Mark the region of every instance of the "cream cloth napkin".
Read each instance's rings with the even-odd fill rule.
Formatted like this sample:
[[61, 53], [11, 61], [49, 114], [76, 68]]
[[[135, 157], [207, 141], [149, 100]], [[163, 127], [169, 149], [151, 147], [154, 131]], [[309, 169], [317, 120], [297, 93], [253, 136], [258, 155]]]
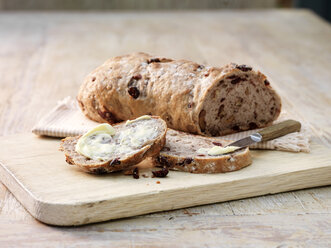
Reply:
[[[85, 117], [80, 110], [76, 100], [70, 97], [66, 97], [66, 98], [58, 102], [58, 104], [44, 117], [33, 127], [32, 132], [38, 135], [43, 135], [57, 137], [61, 137], [74, 136], [85, 133], [85, 132], [99, 124]], [[300, 132], [292, 133], [270, 141], [257, 143], [249, 147], [252, 149], [264, 149], [279, 150], [297, 152], [309, 152], [310, 150], [309, 144], [311, 133], [308, 127], [308, 125], [301, 121], [302, 127]], [[258, 131], [260, 129], [256, 129], [223, 136], [222, 139], [237, 140]], [[275, 123], [279, 122], [283, 120], [290, 119], [291, 116], [284, 111], [282, 111], [281, 115]]]

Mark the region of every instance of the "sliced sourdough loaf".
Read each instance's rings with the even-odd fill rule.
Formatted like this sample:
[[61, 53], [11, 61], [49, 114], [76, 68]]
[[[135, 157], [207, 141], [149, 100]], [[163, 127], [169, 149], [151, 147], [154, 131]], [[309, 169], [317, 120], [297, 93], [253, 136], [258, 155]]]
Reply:
[[115, 57], [108, 60], [102, 65], [89, 74], [80, 88], [77, 99], [84, 114], [91, 119], [100, 122], [116, 123], [122, 120], [132, 119], [147, 114], [159, 116], [166, 121], [169, 128], [182, 131], [209, 136], [218, 136], [245, 130], [264, 127], [270, 125], [279, 115], [281, 108], [281, 99], [271, 86], [265, 75], [245, 65], [229, 64], [223, 67], [211, 67], [200, 65], [191, 61], [154, 57], [144, 53], [135, 53], [128, 55]]
[[231, 143], [231, 141], [205, 137], [197, 135], [193, 135], [169, 129], [168, 129], [166, 137], [166, 144], [163, 148], [158, 156], [154, 158], [154, 162], [158, 166], [166, 167], [173, 170], [195, 173], [220, 173], [234, 171], [238, 170], [251, 164], [252, 162], [250, 153], [248, 148], [240, 149], [231, 153], [214, 156], [209, 155], [205, 152], [199, 152], [202, 150], [207, 150], [215, 146], [221, 146], [223, 147]]
[[[125, 169], [140, 162], [146, 158], [149, 157], [157, 156], [165, 143], [167, 127], [165, 122], [161, 118], [152, 116], [151, 118], [139, 119], [132, 122], [123, 122], [113, 126], [115, 130], [115, 134], [111, 138], [101, 139], [101, 143], [113, 147], [108, 151], [107, 149], [106, 159], [89, 158], [76, 151], [76, 144], [81, 136], [72, 137], [68, 137], [62, 140], [60, 148], [65, 154], [67, 163], [78, 166], [81, 169], [86, 172], [98, 174], [108, 173]], [[97, 138], [92, 136], [90, 138], [94, 140]], [[105, 150], [101, 146], [101, 150]]]

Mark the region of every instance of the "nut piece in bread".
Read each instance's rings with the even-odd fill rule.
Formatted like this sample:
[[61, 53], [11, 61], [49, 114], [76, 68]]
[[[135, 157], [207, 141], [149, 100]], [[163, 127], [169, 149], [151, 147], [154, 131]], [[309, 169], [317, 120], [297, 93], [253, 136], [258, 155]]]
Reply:
[[265, 75], [249, 66], [231, 63], [223, 67], [209, 67], [185, 60], [178, 60], [156, 57], [143, 53], [135, 53], [109, 59], [102, 65], [89, 74], [80, 88], [77, 98], [81, 109], [88, 118], [100, 122], [115, 123], [122, 120], [132, 119], [146, 114], [159, 116], [167, 122], [168, 127], [177, 130], [208, 136], [219, 136], [244, 130], [259, 128], [270, 125], [279, 115], [281, 108], [281, 99], [271, 86]]
[[161, 151], [159, 156], [155, 157], [154, 161], [157, 166], [161, 166], [173, 170], [195, 173], [221, 173], [235, 171], [243, 168], [251, 164], [252, 162], [251, 156], [248, 148], [239, 149], [231, 153], [214, 156], [209, 155], [200, 151], [204, 149], [207, 150], [215, 146], [221, 146], [223, 147], [231, 143], [232, 141], [206, 137], [204, 137], [197, 135], [193, 135], [169, 129], [168, 129], [166, 137], [166, 144]]
[[[139, 118], [135, 121], [131, 122], [123, 122], [113, 126], [115, 130], [115, 133], [113, 137], [109, 142], [118, 146], [115, 153], [111, 154], [109, 158], [105, 161], [100, 160], [87, 157], [76, 151], [76, 144], [81, 136], [71, 137], [67, 137], [61, 141], [60, 149], [65, 153], [67, 163], [78, 166], [81, 169], [86, 172], [97, 174], [107, 173], [126, 169], [133, 165], [137, 164], [146, 158], [149, 157], [158, 155], [165, 143], [167, 127], [165, 122], [160, 118], [152, 115], [151, 118]], [[144, 137], [142, 142], [136, 142], [128, 137], [129, 134], [140, 132], [142, 128], [146, 128], [156, 133], [151, 135], [150, 131], [148, 136]], [[125, 144], [125, 148], [129, 147], [130, 149], [121, 149], [121, 144]]]

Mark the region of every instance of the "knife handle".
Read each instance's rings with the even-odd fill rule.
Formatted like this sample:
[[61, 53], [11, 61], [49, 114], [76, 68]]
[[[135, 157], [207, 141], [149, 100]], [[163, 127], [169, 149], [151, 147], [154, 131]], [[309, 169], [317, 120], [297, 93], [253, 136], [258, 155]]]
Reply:
[[262, 137], [262, 141], [266, 141], [274, 139], [285, 135], [289, 133], [296, 132], [300, 131], [301, 127], [301, 123], [297, 121], [293, 120], [288, 120], [281, 122], [265, 128], [258, 132]]

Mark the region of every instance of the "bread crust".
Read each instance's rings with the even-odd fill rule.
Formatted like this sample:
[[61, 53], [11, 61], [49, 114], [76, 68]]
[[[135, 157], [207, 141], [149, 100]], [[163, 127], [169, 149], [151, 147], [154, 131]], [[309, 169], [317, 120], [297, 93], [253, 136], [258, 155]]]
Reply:
[[[203, 174], [222, 173], [236, 171], [248, 166], [252, 163], [251, 155], [248, 148], [245, 148], [240, 154], [234, 155], [227, 155], [220, 158], [212, 158], [200, 159], [195, 157], [191, 163], [187, 164], [186, 165], [185, 161], [188, 157], [183, 157], [171, 156], [161, 153], [161, 155], [157, 157], [155, 159], [155, 163], [159, 166], [163, 167], [164, 166], [172, 170], [187, 172], [198, 174]], [[164, 161], [165, 158], [167, 162], [159, 162]], [[182, 163], [184, 165], [178, 165]], [[160, 156], [162, 156], [161, 160]], [[230, 159], [234, 159], [233, 161]]]
[[[152, 118], [159, 120], [164, 132], [156, 138], [152, 144], [144, 146], [143, 149], [139, 150], [131, 156], [121, 159], [121, 158], [103, 162], [97, 161], [98, 162], [93, 161], [89, 163], [87, 162], [81, 162], [82, 158], [86, 158], [75, 151], [75, 146], [78, 140], [82, 136], [68, 137], [62, 140], [60, 146], [60, 150], [65, 153], [66, 161], [68, 164], [77, 166], [82, 170], [89, 173], [98, 174], [103, 174], [123, 170], [128, 168], [131, 166], [139, 163], [148, 157], [152, 157], [158, 155], [160, 151], [164, 146], [166, 141], [166, 131], [167, 129], [166, 124], [161, 118], [153, 116]], [[121, 125], [125, 125], [125, 122], [114, 125], [115, 130]], [[92, 161], [87, 159], [86, 161]], [[74, 158], [78, 157], [78, 159]]]
[[[230, 64], [220, 68], [206, 67], [187, 60], [176, 60], [154, 57], [144, 53], [136, 53], [128, 55], [120, 56], [109, 59], [104, 64], [97, 68], [87, 76], [79, 91], [77, 99], [84, 114], [89, 118], [96, 121], [114, 123], [122, 120], [133, 119], [145, 114], [158, 115], [167, 122], [168, 127], [175, 129], [192, 133], [210, 136], [222, 135], [248, 129], [270, 125], [279, 115], [281, 107], [281, 102], [277, 93], [273, 90], [263, 74], [243, 65]], [[249, 116], [247, 124], [236, 126], [236, 120], [226, 119], [204, 120], [204, 108], [212, 93], [217, 90], [219, 83], [229, 78], [243, 75], [249, 79], [254, 77], [257, 81], [249, 87], [260, 87], [266, 94], [270, 95], [271, 103], [260, 110], [262, 116], [273, 107], [271, 115], [262, 122], [253, 122], [254, 116]], [[208, 126], [226, 123], [230, 123], [227, 128], [220, 128], [215, 132]], [[214, 102], [219, 106], [218, 99]], [[249, 126], [248, 123], [255, 123]], [[233, 88], [238, 86], [233, 84]]]

